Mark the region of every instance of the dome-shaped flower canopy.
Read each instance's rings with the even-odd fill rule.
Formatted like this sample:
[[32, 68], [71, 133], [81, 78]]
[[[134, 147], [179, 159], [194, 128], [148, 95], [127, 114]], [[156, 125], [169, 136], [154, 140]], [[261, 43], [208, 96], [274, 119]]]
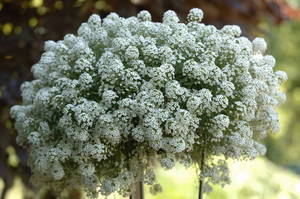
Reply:
[[195, 8], [190, 11], [187, 17], [187, 23], [181, 23], [173, 10], [165, 12], [162, 22], [152, 22], [150, 13], [146, 11], [140, 12], [137, 17], [123, 18], [112, 12], [102, 21], [98, 15], [93, 15], [79, 27], [77, 35], [67, 34], [61, 42], [46, 41], [45, 50], [39, 62], [31, 67], [35, 79], [21, 85], [23, 104], [14, 106], [11, 110], [11, 116], [16, 119], [17, 139], [18, 143], [27, 147], [31, 153], [29, 163], [33, 173], [32, 182], [39, 186], [47, 185], [57, 190], [67, 187], [83, 187], [90, 193], [99, 193], [106, 195], [118, 191], [126, 195], [133, 183], [143, 177], [146, 184], [154, 185], [153, 191], [160, 188], [155, 184], [155, 176], [152, 170], [156, 161], [169, 170], [178, 162], [187, 166], [201, 161], [200, 154], [205, 152], [206, 163], [201, 174], [206, 183], [218, 183], [223, 184], [228, 180], [227, 171], [224, 159], [251, 159], [264, 152], [266, 148], [256, 140], [266, 136], [268, 132], [278, 131], [278, 119], [275, 107], [285, 100], [285, 95], [279, 91], [280, 84], [288, 78], [283, 71], [274, 72], [275, 58], [264, 54], [267, 47], [266, 43], [261, 37], [251, 41], [241, 35], [240, 27], [233, 25], [225, 26], [219, 30], [211, 25], [204, 25], [201, 21], [203, 14], [201, 10]]

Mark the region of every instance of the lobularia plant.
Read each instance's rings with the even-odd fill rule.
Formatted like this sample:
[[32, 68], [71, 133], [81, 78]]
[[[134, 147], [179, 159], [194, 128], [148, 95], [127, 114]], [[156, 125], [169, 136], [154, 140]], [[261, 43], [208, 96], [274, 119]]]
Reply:
[[200, 179], [208, 192], [210, 183], [225, 184], [229, 179], [225, 159], [252, 159], [265, 152], [265, 147], [257, 141], [266, 136], [268, 132], [278, 132], [278, 119], [275, 107], [285, 100], [285, 95], [279, 91], [279, 85], [287, 79], [286, 73], [281, 71], [273, 72], [275, 60], [271, 55], [264, 55], [267, 45], [263, 38], [256, 38], [251, 42], [241, 35], [240, 27], [228, 24], [219, 30], [213, 26], [200, 23], [204, 13], [199, 9], [195, 8], [189, 11], [186, 24], [180, 22], [174, 11], [165, 11], [162, 22], [152, 22], [150, 12], [142, 11], [135, 17], [123, 18], [112, 12], [103, 20], [95, 14], [79, 27], [77, 35], [67, 34], [61, 42], [47, 41], [45, 45], [45, 51], [37, 64], [33, 65], [32, 70], [35, 80], [23, 83], [21, 87], [23, 104], [11, 107], [11, 115], [16, 121], [15, 127], [18, 131], [17, 142], [29, 149], [29, 164], [32, 170], [32, 182], [39, 187], [45, 185], [59, 191], [67, 187], [84, 187], [89, 193], [107, 195], [116, 191], [127, 196], [133, 183], [141, 180], [145, 183], [154, 186], [150, 189], [155, 192], [162, 188], [156, 183], [153, 168], [157, 161], [166, 169], [171, 169], [178, 162], [188, 166], [194, 163], [200, 164], [201, 172]]

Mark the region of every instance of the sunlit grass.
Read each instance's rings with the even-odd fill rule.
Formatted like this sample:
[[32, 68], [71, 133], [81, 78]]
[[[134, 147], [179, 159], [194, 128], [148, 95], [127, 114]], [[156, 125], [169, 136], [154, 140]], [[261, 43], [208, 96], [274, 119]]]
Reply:
[[[216, 185], [213, 192], [205, 196], [205, 199], [300, 199], [300, 177], [296, 175], [288, 170], [279, 167], [264, 158], [260, 158], [253, 161], [243, 162], [231, 162], [230, 167], [232, 183], [222, 188]], [[188, 169], [178, 165], [177, 167], [171, 170], [157, 169], [158, 179], [163, 187], [163, 192], [156, 195], [151, 195], [147, 186], [145, 188], [146, 199], [197, 199], [198, 191], [198, 184], [197, 180], [196, 169], [192, 167]], [[23, 190], [21, 181], [17, 179], [13, 187], [9, 192], [6, 199], [22, 199], [24, 190]], [[115, 193], [106, 199], [120, 199], [122, 198]]]

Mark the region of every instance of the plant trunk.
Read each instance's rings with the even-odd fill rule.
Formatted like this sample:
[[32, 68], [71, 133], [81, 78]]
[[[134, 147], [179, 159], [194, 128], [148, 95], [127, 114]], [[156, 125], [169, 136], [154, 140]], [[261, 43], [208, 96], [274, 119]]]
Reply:
[[[203, 187], [204, 179], [202, 179], [200, 173], [199, 188], [199, 192], [198, 199], [203, 199]], [[202, 174], [203, 170], [203, 169], [205, 161], [205, 152], [203, 148], [203, 151], [201, 153], [201, 158], [200, 167], [200, 171]]]
[[130, 199], [144, 199], [144, 189], [143, 182], [141, 181], [137, 181], [139, 182], [136, 182], [133, 186], [132, 194], [130, 195]]
[[200, 180], [199, 185], [199, 192], [198, 199], [203, 199], [203, 182], [204, 181]]

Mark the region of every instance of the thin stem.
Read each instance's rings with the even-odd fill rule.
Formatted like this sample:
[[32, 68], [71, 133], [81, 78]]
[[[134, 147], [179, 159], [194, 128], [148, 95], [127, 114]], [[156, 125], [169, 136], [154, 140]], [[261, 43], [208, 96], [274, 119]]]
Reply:
[[[140, 173], [138, 177], [137, 175], [137, 181], [133, 184], [132, 191], [131, 196], [130, 194], [130, 199], [144, 199], [144, 171], [143, 166], [140, 167]], [[142, 156], [140, 152], [138, 154], [138, 159], [140, 160], [142, 166], [142, 159], [141, 158]]]
[[144, 199], [144, 188], [142, 180], [140, 183], [139, 181], [139, 189], [140, 199]]
[[[198, 199], [203, 199], [203, 186], [204, 182], [202, 178], [201, 177], [200, 175], [199, 186], [199, 192]], [[201, 158], [200, 167], [200, 171], [202, 174], [204, 165], [205, 159], [205, 153], [204, 148], [201, 153]]]

